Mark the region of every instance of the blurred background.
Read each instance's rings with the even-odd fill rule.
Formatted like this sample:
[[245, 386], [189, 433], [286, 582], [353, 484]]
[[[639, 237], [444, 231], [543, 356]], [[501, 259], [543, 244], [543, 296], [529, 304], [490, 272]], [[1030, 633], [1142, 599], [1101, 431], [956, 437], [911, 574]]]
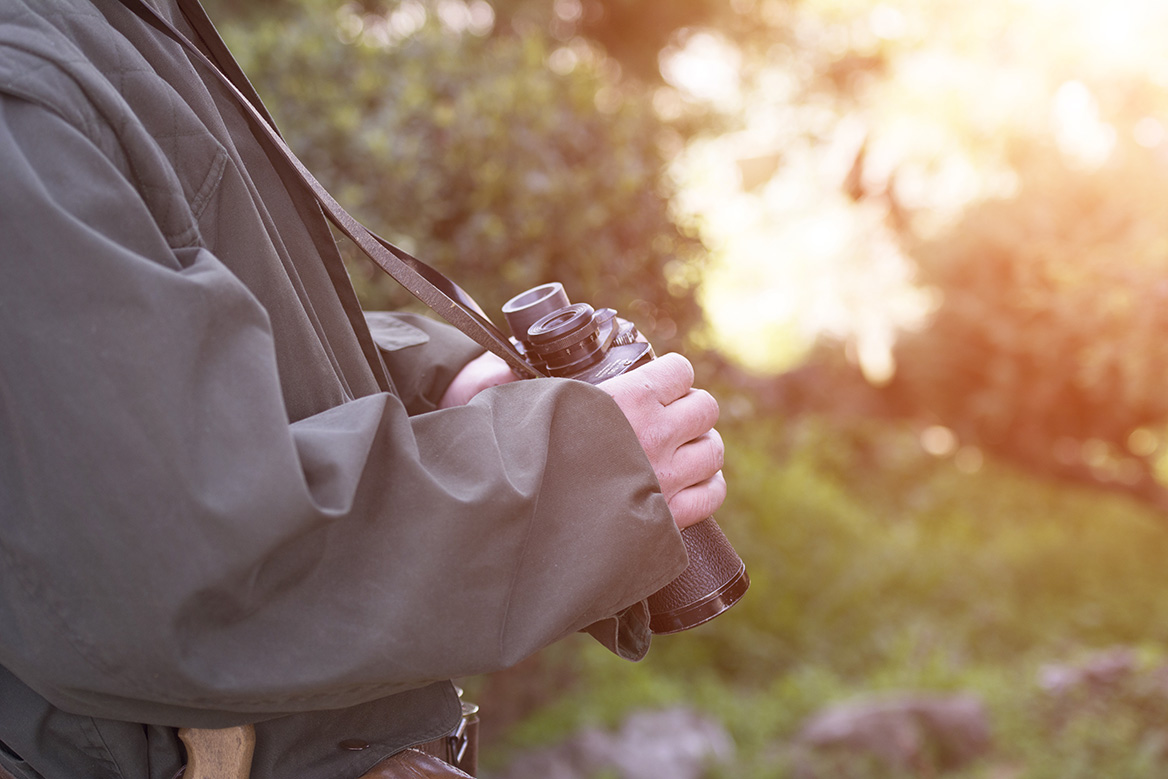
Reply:
[[[581, 637], [553, 647], [509, 672], [463, 682], [484, 711], [483, 774], [489, 777], [980, 777], [987, 779], [1168, 776], [1168, 392], [1168, 60], [1162, 54], [1168, 7], [1155, 0], [889, 0], [254, 0], [205, 2], [294, 149], [346, 207], [376, 231], [449, 274], [493, 313], [517, 291], [559, 279], [573, 299], [612, 306], [639, 325], [659, 351], [684, 351], [722, 403], [730, 499], [717, 518], [745, 559], [754, 584], [742, 603], [707, 626], [658, 640], [642, 664], [619, 662]], [[583, 757], [585, 734], [612, 741], [649, 715], [684, 714], [637, 738], [642, 757], [659, 737], [665, 754], [694, 753], [690, 767], [663, 763], [643, 774], [614, 758]], [[350, 271], [367, 308], [413, 306], [389, 278], [354, 253]]]

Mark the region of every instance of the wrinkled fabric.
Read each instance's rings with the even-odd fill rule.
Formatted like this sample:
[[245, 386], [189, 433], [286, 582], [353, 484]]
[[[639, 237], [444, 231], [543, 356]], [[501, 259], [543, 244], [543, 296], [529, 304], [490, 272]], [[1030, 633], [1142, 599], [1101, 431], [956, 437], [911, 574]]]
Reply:
[[[171, 777], [182, 761], [173, 728], [259, 722], [255, 779], [292, 770], [301, 778], [356, 776], [383, 756], [449, 729], [459, 710], [447, 679], [505, 668], [561, 636], [586, 628], [617, 653], [637, 659], [649, 646], [643, 599], [682, 570], [686, 554], [652, 471], [622, 413], [605, 393], [577, 381], [541, 379], [491, 388], [463, 408], [434, 410], [457, 369], [482, 350], [447, 326], [415, 317], [395, 316], [396, 337], [376, 342], [364, 324], [320, 211], [266, 153], [229, 97], [179, 49], [113, 0], [52, 4], [35, 0], [0, 0], [0, 439], [0, 763], [20, 777]], [[371, 747], [356, 754], [336, 748], [355, 729]], [[162, 5], [175, 24], [191, 32], [178, 10]]]

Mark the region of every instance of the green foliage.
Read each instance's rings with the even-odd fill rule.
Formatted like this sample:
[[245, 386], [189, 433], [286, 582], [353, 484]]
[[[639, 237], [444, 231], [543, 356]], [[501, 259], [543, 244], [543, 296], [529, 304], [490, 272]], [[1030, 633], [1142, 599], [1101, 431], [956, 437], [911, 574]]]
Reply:
[[1128, 682], [1076, 690], [1063, 699], [1055, 701], [1048, 697], [1031, 701], [1025, 713], [1036, 726], [1028, 738], [1020, 739], [1017, 748], [1019, 755], [1032, 768], [1027, 776], [1031, 779], [1062, 779], [1068, 777], [1122, 776], [1137, 779], [1162, 777], [1168, 769], [1168, 746], [1162, 725], [1168, 715], [1168, 698], [1163, 687], [1162, 675], [1152, 673]]
[[[454, 278], [494, 317], [507, 298], [541, 282], [561, 280], [571, 298], [618, 308], [666, 349], [701, 320], [693, 289], [702, 255], [700, 243], [672, 220], [661, 142], [666, 131], [643, 94], [630, 93], [587, 54], [560, 52], [558, 71], [549, 66], [555, 43], [539, 28], [501, 38], [455, 30], [431, 13], [405, 27], [401, 16], [360, 13], [357, 8], [304, 0], [294, 14], [235, 22], [223, 30], [293, 147], [342, 204], [373, 229]], [[366, 261], [351, 263], [359, 293], [370, 308], [404, 303], [394, 284]]]
[[973, 476], [923, 452], [912, 429], [867, 422], [850, 431], [812, 418], [783, 426], [753, 425], [748, 435], [731, 429], [727, 472], [733, 488], [720, 520], [742, 551], [752, 577], [752, 591], [740, 606], [710, 627], [675, 643], [660, 642], [665, 663], [676, 645], [690, 662], [694, 653], [740, 683], [784, 673], [811, 658], [827, 660], [834, 670], [847, 675], [912, 656], [921, 672], [932, 662], [1006, 662], [1035, 649], [1054, 651], [1063, 644], [1168, 640], [1168, 616], [1152, 616], [1130, 592], [1154, 592], [1168, 584], [1161, 562], [1168, 550], [1168, 535], [1161, 524], [1126, 502], [1116, 502], [1095, 494], [1031, 485], [1023, 476], [990, 464]]

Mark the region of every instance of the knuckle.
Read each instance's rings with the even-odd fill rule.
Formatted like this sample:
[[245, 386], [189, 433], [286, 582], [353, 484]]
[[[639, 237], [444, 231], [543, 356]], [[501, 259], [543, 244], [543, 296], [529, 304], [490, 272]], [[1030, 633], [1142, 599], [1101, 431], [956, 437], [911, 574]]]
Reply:
[[638, 437], [642, 447], [651, 459], [657, 458], [663, 456], [669, 447], [669, 437], [666, 432], [655, 426], [649, 425], [638, 431]]
[[654, 361], [661, 364], [663, 370], [667, 370], [675, 381], [687, 387], [692, 386], [695, 375], [692, 363], [684, 356], [675, 352], [671, 352]]
[[679, 493], [668, 501], [668, 505], [676, 523], [681, 527], [692, 524], [701, 519], [694, 510], [690, 497]]
[[710, 516], [716, 513], [723, 504], [727, 495], [725, 483], [721, 481], [721, 488], [710, 493], [709, 499], [703, 511], [703, 516]]
[[724, 501], [726, 496], [726, 485], [724, 480], [719, 478], [713, 478], [706, 484], [702, 494], [702, 502], [701, 511], [706, 516], [714, 514]]
[[726, 498], [726, 483], [719, 476], [679, 492], [668, 500], [668, 504], [678, 524], [683, 527], [699, 521], [716, 513]]
[[724, 465], [725, 450], [720, 437], [717, 432], [712, 430], [708, 455], [710, 468], [714, 472], [721, 471]]
[[712, 394], [703, 389], [695, 390], [698, 393], [706, 418], [710, 420], [711, 427], [717, 422], [720, 416], [720, 407], [717, 401]]

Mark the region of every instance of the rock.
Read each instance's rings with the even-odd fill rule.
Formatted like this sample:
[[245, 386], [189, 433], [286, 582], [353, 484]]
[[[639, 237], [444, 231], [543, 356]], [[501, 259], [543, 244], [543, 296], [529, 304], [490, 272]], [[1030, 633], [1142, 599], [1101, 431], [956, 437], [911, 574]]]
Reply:
[[1063, 697], [1080, 692], [1098, 692], [1105, 689], [1116, 689], [1128, 683], [1135, 675], [1138, 669], [1136, 653], [1127, 647], [1116, 647], [1093, 655], [1080, 664], [1047, 664], [1039, 670], [1039, 685], [1046, 692], [1056, 697]]
[[618, 731], [587, 730], [556, 746], [521, 755], [504, 771], [494, 775], [492, 779], [589, 779], [602, 772], [623, 779], [700, 779], [712, 763], [727, 762], [733, 758], [735, 750], [732, 739], [720, 724], [687, 708], [673, 708], [668, 710], [639, 712], [630, 716]]
[[905, 775], [931, 775], [936, 771], [962, 767], [988, 752], [991, 742], [988, 718], [980, 699], [971, 695], [941, 696], [903, 695], [895, 697], [866, 697], [831, 706], [809, 719], [797, 738], [796, 774], [802, 779], [826, 779], [834, 774], [823, 769], [837, 758], [859, 762], [868, 761]]

